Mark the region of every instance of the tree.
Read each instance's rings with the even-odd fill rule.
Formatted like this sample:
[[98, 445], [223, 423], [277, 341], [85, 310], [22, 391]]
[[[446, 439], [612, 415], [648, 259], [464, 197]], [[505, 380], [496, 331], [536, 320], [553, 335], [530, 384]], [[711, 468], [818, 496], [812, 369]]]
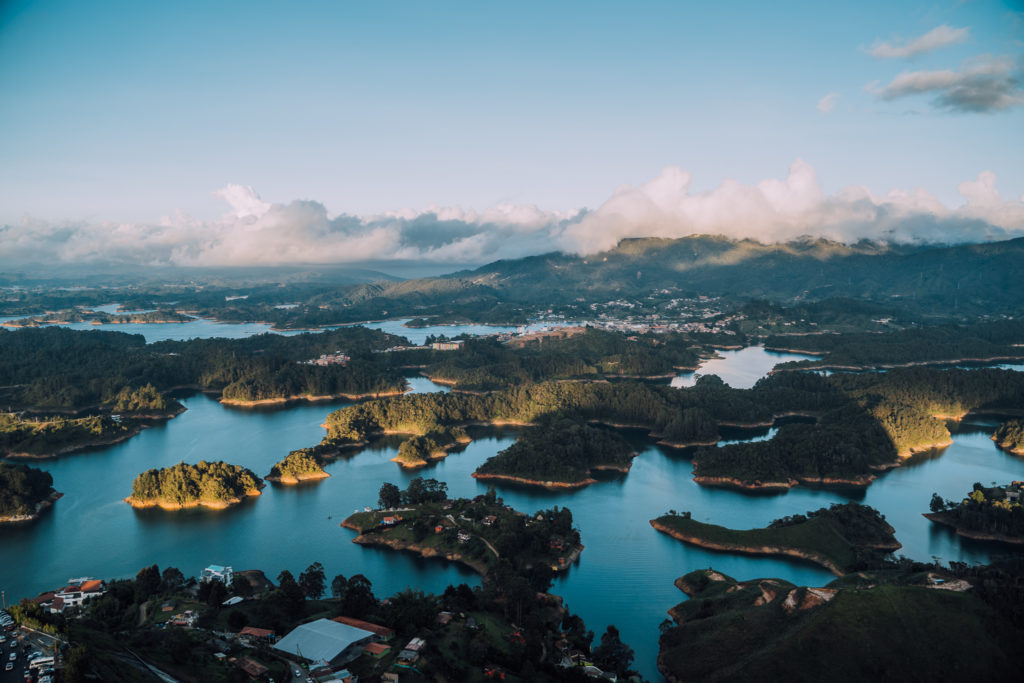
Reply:
[[218, 608], [226, 598], [228, 593], [227, 589], [221, 580], [212, 580], [206, 583], [209, 583], [209, 590], [206, 599], [207, 606]]
[[163, 572], [161, 578], [161, 590], [164, 592], [172, 592], [176, 590], [185, 583], [185, 578], [182, 572], [178, 569], [174, 567], [167, 567]]
[[323, 567], [320, 562], [314, 562], [305, 571], [301, 573], [298, 582], [304, 594], [307, 599], [319, 599], [325, 591], [325, 575]]
[[301, 615], [304, 610], [305, 595], [302, 588], [294, 578], [290, 571], [284, 570], [278, 575], [278, 581], [279, 587], [277, 593], [283, 607], [287, 613], [293, 617], [297, 617]]
[[933, 493], [930, 504], [930, 508], [931, 512], [936, 513], [942, 511], [946, 506], [945, 502], [941, 496], [937, 493]]
[[390, 509], [399, 507], [401, 504], [401, 490], [395, 485], [389, 482], [385, 482], [381, 487], [379, 493], [378, 506], [382, 509]]
[[230, 629], [235, 632], [238, 632], [248, 624], [248, 616], [243, 612], [239, 610], [232, 610], [228, 615], [227, 622]]
[[369, 614], [377, 605], [377, 600], [373, 594], [371, 581], [362, 574], [357, 574], [349, 579], [341, 606], [342, 614], [361, 618]]
[[332, 579], [331, 586], [331, 593], [334, 598], [342, 598], [347, 590], [347, 578], [343, 575], [339, 574]]
[[158, 566], [155, 564], [149, 567], [145, 567], [139, 571], [136, 577], [135, 586], [136, 601], [140, 603], [145, 602], [151, 596], [159, 591], [161, 584], [161, 575]]
[[67, 683], [81, 683], [86, 680], [92, 668], [92, 654], [88, 648], [84, 645], [76, 645], [69, 650], [65, 660], [65, 666], [62, 679]]
[[619, 632], [614, 625], [609, 625], [606, 631], [601, 637], [601, 642], [592, 652], [592, 659], [601, 669], [613, 671], [620, 677], [625, 675], [633, 661], [635, 655], [634, 650], [621, 641]]

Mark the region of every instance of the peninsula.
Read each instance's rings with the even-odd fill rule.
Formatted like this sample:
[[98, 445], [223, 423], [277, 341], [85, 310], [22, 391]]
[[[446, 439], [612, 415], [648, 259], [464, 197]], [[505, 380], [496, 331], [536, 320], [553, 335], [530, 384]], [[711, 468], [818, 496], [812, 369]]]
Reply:
[[937, 494], [933, 494], [930, 506], [931, 512], [923, 515], [931, 521], [954, 528], [958, 535], [978, 540], [995, 541], [1017, 545], [1024, 544], [1024, 481], [1015, 481], [1008, 484], [986, 487], [979, 483], [974, 484], [969, 494], [959, 502], [943, 499]]
[[317, 448], [305, 448], [291, 451], [286, 457], [274, 465], [265, 480], [287, 485], [293, 485], [304, 481], [317, 480], [330, 477], [323, 467], [323, 459], [317, 454]]
[[796, 515], [775, 520], [763, 529], [737, 530], [693, 520], [689, 512], [671, 513], [650, 521], [655, 529], [687, 543], [709, 549], [746, 554], [787, 556], [812, 561], [839, 576], [876, 561], [884, 554], [903, 547], [895, 539], [894, 530], [874, 508], [852, 503], [837, 504], [801, 515]]
[[52, 476], [47, 472], [26, 465], [0, 463], [0, 524], [35, 520], [43, 510], [49, 507], [62, 495], [54, 490]]
[[355, 513], [344, 520], [340, 525], [359, 532], [352, 542], [414, 552], [424, 557], [436, 557], [462, 564], [485, 576], [503, 559], [522, 571], [564, 571], [577, 560], [582, 550], [578, 530], [573, 527], [572, 513], [567, 507], [542, 510], [529, 517], [506, 506], [493, 489], [473, 499], [447, 499], [447, 485], [432, 479], [414, 478], [404, 492], [388, 482], [381, 487], [378, 509]]
[[1019, 419], [1015, 420], [1010, 420], [1000, 425], [991, 438], [1001, 448], [1016, 455], [1024, 455], [1024, 420]]

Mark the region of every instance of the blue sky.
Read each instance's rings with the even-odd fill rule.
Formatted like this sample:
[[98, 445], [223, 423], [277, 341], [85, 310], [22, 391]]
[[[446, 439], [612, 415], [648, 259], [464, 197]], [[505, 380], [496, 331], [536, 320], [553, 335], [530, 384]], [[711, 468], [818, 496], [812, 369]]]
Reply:
[[40, 2], [0, 3], [0, 224], [154, 224], [178, 211], [176, 221], [216, 221], [232, 210], [216, 192], [232, 183], [251, 188], [269, 205], [311, 200], [324, 207], [327, 219], [437, 206], [482, 211], [499, 204], [534, 205], [547, 213], [600, 208], [623, 183], [639, 188], [675, 165], [689, 172], [688, 194], [714, 192], [728, 178], [750, 187], [766, 179], [785, 179], [796, 159], [807, 164], [826, 199], [850, 185], [867, 187], [874, 197], [922, 188], [951, 211], [966, 201], [957, 186], [989, 171], [1003, 201], [1019, 204], [1024, 187], [1024, 101], [1019, 79], [1024, 51], [1024, 6], [1006, 2], [751, 2], [511, 3], [381, 2]]

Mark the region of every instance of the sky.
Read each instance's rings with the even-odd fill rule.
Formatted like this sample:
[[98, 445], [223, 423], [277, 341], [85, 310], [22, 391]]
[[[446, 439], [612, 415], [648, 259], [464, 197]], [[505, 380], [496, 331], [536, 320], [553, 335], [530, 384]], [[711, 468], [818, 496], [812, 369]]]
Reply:
[[351, 262], [394, 258], [470, 264], [557, 250], [592, 254], [626, 237], [715, 233], [773, 241], [807, 235], [852, 241], [859, 238], [936, 242], [1002, 239], [1024, 234], [1024, 2], [987, 0], [932, 2], [515, 2], [218, 2], [0, 1], [0, 263], [101, 260], [189, 265]]

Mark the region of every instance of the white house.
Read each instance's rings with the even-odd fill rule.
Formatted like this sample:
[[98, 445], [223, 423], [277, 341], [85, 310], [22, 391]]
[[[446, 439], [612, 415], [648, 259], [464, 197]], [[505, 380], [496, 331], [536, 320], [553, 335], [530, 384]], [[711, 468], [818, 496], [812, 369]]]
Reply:
[[210, 565], [203, 570], [199, 578], [203, 582], [215, 580], [222, 582], [225, 586], [229, 586], [232, 582], [233, 578], [233, 571], [231, 566]]

